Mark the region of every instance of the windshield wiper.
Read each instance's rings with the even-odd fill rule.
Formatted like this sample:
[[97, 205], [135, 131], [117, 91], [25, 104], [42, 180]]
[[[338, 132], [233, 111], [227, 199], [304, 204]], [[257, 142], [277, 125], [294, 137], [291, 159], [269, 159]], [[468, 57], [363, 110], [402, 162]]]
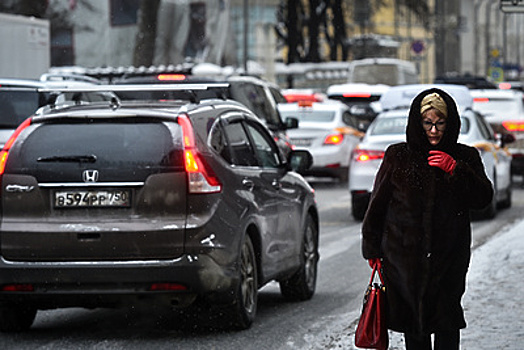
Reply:
[[68, 156], [58, 156], [44, 157], [40, 157], [36, 160], [39, 162], [71, 162], [88, 163], [92, 163], [96, 162], [97, 158], [95, 155], [72, 155]]

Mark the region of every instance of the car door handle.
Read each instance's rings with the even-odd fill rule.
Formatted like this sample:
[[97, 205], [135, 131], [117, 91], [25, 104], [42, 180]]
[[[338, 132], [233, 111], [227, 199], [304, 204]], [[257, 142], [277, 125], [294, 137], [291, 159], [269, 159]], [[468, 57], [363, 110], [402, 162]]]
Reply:
[[246, 188], [250, 191], [252, 191], [254, 187], [254, 182], [251, 180], [246, 178], [242, 180], [242, 186]]

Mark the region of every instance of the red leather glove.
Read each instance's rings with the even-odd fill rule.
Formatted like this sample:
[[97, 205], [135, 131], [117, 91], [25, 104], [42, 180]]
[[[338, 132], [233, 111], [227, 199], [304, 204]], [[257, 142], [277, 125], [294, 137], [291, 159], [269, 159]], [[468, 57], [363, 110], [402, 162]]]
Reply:
[[372, 268], [374, 268], [375, 264], [378, 264], [377, 268], [380, 269], [382, 268], [381, 263], [381, 259], [379, 258], [371, 258], [373, 259], [368, 259], [369, 266]]
[[451, 156], [444, 152], [436, 150], [431, 150], [433, 151], [429, 151], [430, 155], [428, 158], [428, 165], [440, 168], [451, 175], [456, 166], [456, 162]]

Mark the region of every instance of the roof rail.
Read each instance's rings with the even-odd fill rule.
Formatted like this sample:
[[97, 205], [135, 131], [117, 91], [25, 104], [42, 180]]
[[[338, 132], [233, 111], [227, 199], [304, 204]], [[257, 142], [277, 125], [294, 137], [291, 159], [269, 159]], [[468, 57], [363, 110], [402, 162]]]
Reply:
[[182, 91], [203, 90], [207, 90], [213, 88], [226, 88], [230, 85], [227, 83], [197, 83], [193, 84], [140, 84], [118, 85], [114, 85], [110, 84], [106, 85], [81, 86], [69, 87], [57, 87], [41, 88], [37, 90], [40, 92], [49, 92], [47, 93], [56, 92], [114, 92], [137, 91]]

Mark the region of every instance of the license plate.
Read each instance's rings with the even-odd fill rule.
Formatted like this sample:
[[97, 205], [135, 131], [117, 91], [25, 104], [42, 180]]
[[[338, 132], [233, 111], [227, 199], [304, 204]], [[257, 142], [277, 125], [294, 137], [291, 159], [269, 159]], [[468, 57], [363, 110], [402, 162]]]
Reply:
[[130, 194], [129, 190], [76, 190], [74, 191], [70, 190], [68, 191], [59, 191], [55, 192], [54, 203], [55, 207], [60, 208], [83, 207], [130, 207]]

